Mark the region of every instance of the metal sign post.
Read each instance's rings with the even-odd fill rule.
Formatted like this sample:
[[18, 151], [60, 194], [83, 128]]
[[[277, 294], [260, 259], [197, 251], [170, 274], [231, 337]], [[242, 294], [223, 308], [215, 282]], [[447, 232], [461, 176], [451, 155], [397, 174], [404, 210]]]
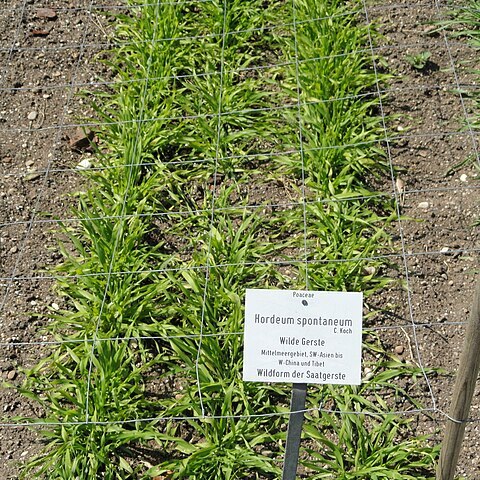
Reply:
[[304, 412], [306, 401], [307, 384], [293, 384], [290, 410], [291, 412], [288, 428], [282, 480], [295, 480], [297, 472], [298, 464], [301, 435], [304, 417]]

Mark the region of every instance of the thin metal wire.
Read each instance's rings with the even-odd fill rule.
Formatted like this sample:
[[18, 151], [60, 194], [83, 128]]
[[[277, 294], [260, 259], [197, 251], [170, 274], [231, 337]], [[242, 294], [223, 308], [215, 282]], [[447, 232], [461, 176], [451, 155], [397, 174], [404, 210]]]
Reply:
[[[93, 337], [92, 347], [89, 361], [85, 407], [85, 421], [88, 422], [89, 418], [89, 413], [91, 382], [96, 347], [99, 336], [99, 330], [109, 291], [117, 252], [120, 242], [124, 234], [123, 228], [125, 228], [125, 224], [117, 229], [108, 270], [106, 277], [105, 287], [100, 307]], [[122, 216], [125, 215], [127, 201], [132, 184], [134, 168], [129, 168], [127, 181], [123, 195], [122, 204]], [[149, 83], [146, 80], [139, 100], [140, 104], [139, 115], [139, 119], [143, 118], [145, 111], [146, 98]], [[140, 138], [142, 123], [138, 122], [132, 153], [134, 159], [139, 152], [140, 146]], [[160, 8], [157, 8], [154, 20], [154, 25], [152, 35], [152, 45], [157, 34], [157, 27], [159, 23]], [[154, 54], [150, 53], [147, 61], [146, 70], [148, 77], [152, 67]]]
[[438, 414], [457, 423], [476, 423], [480, 422], [480, 418], [472, 418], [465, 420], [452, 419], [449, 415], [439, 408], [427, 407], [429, 408], [415, 408], [408, 410], [377, 411], [363, 410], [352, 411], [348, 410], [339, 410], [324, 408], [310, 408], [302, 410], [256, 414], [224, 415], [211, 415], [173, 416], [161, 416], [122, 420], [112, 421], [92, 421], [84, 422], [80, 421], [62, 422], [41, 421], [37, 420], [30, 422], [4, 422], [0, 423], [0, 428], [29, 427], [50, 427], [66, 425], [107, 425], [147, 423], [160, 423], [170, 421], [175, 421], [214, 420], [230, 419], [241, 420], [246, 420], [256, 418], [269, 418], [288, 417], [293, 413], [298, 413], [302, 412], [307, 413], [324, 413], [342, 415], [372, 416], [378, 418], [393, 415], [412, 416]]
[[[125, 79], [117, 78], [112, 80], [82, 81], [74, 84], [74, 88], [120, 86], [144, 82], [147, 78], [141, 77]], [[263, 70], [276, 69], [294, 65], [293, 61], [281, 61], [283, 62], [261, 64], [245, 67], [226, 69], [224, 74], [241, 74], [249, 72], [260, 72]], [[43, 91], [72, 88], [72, 83], [60, 83], [51, 85], [47, 84], [23, 86], [17, 87], [0, 87], [0, 91], [15, 92], [20, 92], [37, 91], [40, 89]], [[153, 81], [175, 81], [219, 75], [218, 71], [214, 70], [212, 71], [196, 72], [189, 74], [184, 74], [160, 76], [155, 76], [148, 80]], [[393, 91], [407, 91], [411, 89], [432, 89], [451, 88], [458, 85], [442, 84], [408, 85], [406, 86], [402, 84], [401, 88], [395, 86], [382, 89], [382, 93], [387, 93]], [[371, 96], [377, 93], [369, 92], [352, 95], [345, 97], [337, 97], [330, 99], [322, 99], [321, 102], [327, 102], [344, 98], [362, 98], [362, 96]], [[299, 60], [299, 63], [313, 62], [328, 59], [325, 57], [312, 57], [314, 58]], [[480, 86], [477, 83], [465, 84], [460, 83], [461, 88], [468, 88], [477, 90]], [[352, 56], [360, 51], [351, 51]]]
[[[480, 252], [480, 248], [452, 248], [447, 251], [440, 249], [441, 250], [418, 251], [395, 253], [387, 253], [370, 256], [359, 256], [346, 259], [341, 258], [335, 259], [311, 259], [307, 261], [310, 267], [327, 263], [329, 264], [356, 263], [368, 261], [389, 260], [419, 257], [420, 256], [451, 256], [468, 255]], [[73, 279], [107, 276], [107, 272], [96, 272], [92, 273], [69, 275], [18, 275], [14, 277], [0, 277], [0, 281], [13, 281], [17, 282], [32, 281], [43, 281]], [[155, 268], [138, 270], [129, 270], [115, 271], [111, 272], [111, 276], [118, 275], [123, 275], [163, 273], [175, 272], [196, 271], [206, 270], [206, 265], [192, 265], [188, 266]], [[220, 263], [215, 265], [215, 269], [220, 269], [233, 267], [260, 266], [297, 266], [302, 264], [306, 261], [303, 259], [289, 258], [291, 259], [261, 261], [237, 263]]]
[[299, 150], [301, 165], [301, 199], [303, 219], [303, 244], [305, 264], [305, 286], [306, 290], [310, 289], [309, 275], [308, 270], [308, 251], [307, 240], [308, 236], [307, 227], [306, 194], [305, 154], [304, 149], [304, 139], [302, 110], [300, 76], [299, 55], [297, 27], [298, 26], [295, 0], [292, 0], [291, 4], [293, 23], [294, 56], [295, 70], [295, 77], [297, 101], [297, 116], [298, 130]]
[[[453, 56], [449, 39], [445, 30], [442, 30], [442, 36], [443, 40], [454, 79], [454, 83], [456, 86], [456, 91], [459, 97], [464, 119], [471, 142], [472, 148], [478, 165], [480, 166], [480, 156], [475, 134], [470, 119], [464, 98], [460, 86], [461, 85], [457, 71], [457, 68]], [[440, 17], [440, 3], [438, 0], [434, 0], [435, 7], [438, 17]]]
[[[144, 218], [153, 219], [167, 217], [200, 215], [206, 213], [211, 213], [209, 209], [200, 209], [174, 210], [170, 210], [150, 213], [130, 214], [124, 216], [116, 215], [112, 215], [84, 218], [75, 217], [59, 218], [33, 218], [34, 225], [49, 225], [75, 223], [83, 223], [101, 220], [114, 220], [138, 218]], [[295, 201], [276, 203], [240, 204], [216, 208], [216, 213], [239, 213], [239, 211], [272, 209], [279, 210], [287, 210], [304, 205], [303, 201]], [[331, 197], [305, 201], [306, 206], [335, 203], [377, 200], [383, 198], [391, 198], [395, 200], [396, 196], [392, 193], [384, 192], [380, 192], [367, 195], [354, 195], [337, 198]], [[402, 193], [402, 197], [406, 198], [411, 195], [451, 192], [461, 193], [465, 191], [471, 191], [480, 190], [480, 185], [470, 185], [463, 184], [453, 187], [441, 187], [418, 189], [405, 189]], [[29, 224], [31, 219], [0, 223], [0, 228], [15, 227]], [[409, 208], [407, 203], [403, 208]]]
[[[191, 0], [185, 1], [180, 0], [176, 1], [170, 1], [150, 2], [131, 4], [114, 4], [110, 5], [106, 4], [94, 5], [92, 11], [94, 12], [98, 10], [102, 11], [107, 9], [116, 10], [132, 10], [155, 6], [180, 5], [189, 5], [194, 6], [197, 4], [211, 3], [213, 0]], [[387, 5], [375, 5], [369, 6], [370, 11], [384, 11], [393, 10], [398, 8], [409, 9], [426, 7], [429, 8], [432, 4], [427, 2], [422, 4], [402, 3], [395, 3]], [[55, 7], [55, 12], [70, 12], [75, 13], [85, 11], [85, 7]], [[11, 8], [0, 8], [0, 13], [10, 12], [14, 12], [19, 9], [15, 7]], [[362, 13], [362, 9], [353, 10], [349, 13]], [[451, 7], [451, 5], [444, 4], [442, 5]]]
[[[21, 347], [49, 346], [83, 344], [93, 343], [94, 339], [81, 339], [67, 338], [60, 340], [45, 340], [19, 341], [12, 337], [11, 341], [0, 341], [0, 347], [14, 348]], [[179, 339], [199, 339], [201, 334], [186, 334], [184, 335], [164, 335], [117, 337], [101, 337], [96, 339], [96, 343], [107, 342], [127, 342], [154, 341], [163, 341]], [[390, 325], [383, 325], [373, 326], [375, 325], [364, 326], [363, 330], [364, 334], [393, 330], [397, 330], [414, 328], [409, 319], [405, 319], [406, 323], [398, 323]], [[416, 323], [415, 328], [419, 329], [424, 328], [430, 329], [436, 327], [454, 327], [465, 326], [469, 322], [463, 321], [439, 321], [435, 322], [430, 322]], [[229, 336], [242, 336], [245, 332], [241, 331], [233, 332], [203, 333], [202, 338], [219, 338]]]
[[[209, 119], [215, 119], [218, 115], [215, 113], [204, 113], [206, 114], [184, 115], [165, 117], [153, 117], [145, 119], [139, 119], [119, 121], [92, 122], [78, 123], [72, 123], [64, 126], [54, 125], [43, 127], [36, 129], [36, 132], [42, 132], [52, 130], [78, 128], [100, 127], [118, 125], [127, 125], [141, 123], [148, 123], [161, 121], [164, 122], [168, 122], [186, 120]], [[279, 106], [252, 108], [224, 112], [220, 115], [222, 116], [242, 114], [285, 110], [298, 107], [296, 104], [287, 104]], [[23, 132], [31, 132], [32, 128], [16, 127], [18, 128], [5, 129], [1, 129], [0, 132], [5, 134]]]
[[[157, 39], [154, 43], [173, 42], [182, 42], [190, 40], [221, 39], [222, 33], [208, 33], [201, 35], [196, 35], [177, 37], [165, 37]], [[271, 31], [277, 29], [283, 29], [293, 26], [291, 22], [283, 23], [265, 26], [225, 32], [225, 36], [232, 36], [241, 34]], [[149, 41], [145, 40], [138, 40], [134, 42], [123, 42], [95, 43], [87, 44], [86, 47], [91, 48], [122, 48], [128, 46], [137, 47]], [[32, 51], [52, 51], [50, 50], [59, 51], [77, 48], [77, 44], [65, 44], [60, 46], [48, 47], [50, 46], [34, 47], [28, 46], [24, 47], [18, 46], [15, 49], [16, 52]], [[321, 17], [321, 18], [306, 20], [305, 23], [312, 23], [322, 21], [331, 20], [332, 18]], [[0, 46], [0, 52], [4, 50]], [[342, 14], [338, 16], [344, 16], [347, 14]]]
[[202, 391], [200, 377], [200, 361], [203, 339], [208, 289], [211, 270], [211, 257], [212, 243], [214, 232], [215, 206], [216, 198], [216, 189], [218, 177], [218, 169], [220, 154], [220, 148], [222, 125], [222, 116], [224, 88], [224, 77], [223, 72], [225, 61], [225, 52], [227, 19], [227, 0], [223, 0], [223, 14], [220, 59], [220, 82], [218, 94], [217, 129], [216, 134], [215, 157], [210, 218], [210, 225], [207, 249], [207, 256], [205, 270], [205, 282], [203, 292], [202, 307], [200, 323], [200, 333], [195, 364], [195, 368], [200, 407], [202, 413], [202, 417], [205, 417], [205, 410], [203, 402]]
[[[167, 117], [152, 117], [144, 119], [101, 121], [94, 121], [64, 124], [61, 125], [55, 124], [44, 126], [34, 129], [30, 127], [17, 127], [0, 129], [0, 134], [16, 134], [22, 132], [26, 133], [39, 132], [44, 132], [54, 130], [61, 130], [79, 128], [90, 128], [120, 125], [127, 125], [139, 123], [170, 122], [189, 120], [217, 118], [217, 113], [206, 113], [202, 114], [178, 115]], [[285, 110], [298, 109], [297, 103], [285, 103], [285, 104], [268, 107], [254, 107], [237, 110], [229, 110], [221, 113], [223, 117], [246, 114], [254, 114], [262, 112], [280, 112]], [[358, 96], [348, 96], [344, 98], [334, 98], [327, 101], [323, 100], [306, 101], [301, 104], [302, 107], [335, 102], [358, 98], [362, 98]], [[398, 135], [394, 137], [389, 138], [402, 138], [406, 135]], [[456, 132], [459, 134], [463, 132]], [[372, 143], [379, 143], [375, 141]]]
[[14, 29], [13, 37], [12, 41], [11, 46], [6, 49], [7, 53], [4, 66], [2, 66], [2, 76], [0, 76], [0, 80], [2, 80], [2, 83], [6, 81], [6, 78], [8, 70], [8, 66], [13, 54], [17, 40], [18, 39], [23, 17], [27, 4], [27, 0], [23, 0], [19, 9], [20, 15], [18, 16], [18, 20]]
[[[73, 50], [78, 48], [78, 44], [63, 44], [52, 46], [47, 45], [37, 46], [25, 46], [15, 45], [14, 52], [36, 52], [41, 51], [45, 52]], [[291, 22], [277, 24], [264, 26], [226, 32], [226, 35], [235, 35], [249, 33], [272, 31], [276, 29], [284, 30], [286, 28], [294, 26]], [[114, 47], [117, 48], [132, 47], [136, 48], [143, 42], [138, 40], [134, 42], [121, 42], [121, 41], [102, 43], [88, 43], [85, 48], [103, 50]], [[210, 38], [220, 38], [220, 33], [209, 33], [211, 34], [196, 35], [177, 37], [166, 37], [155, 40], [156, 42], [191, 41], [202, 40]], [[384, 49], [405, 49], [423, 47], [423, 43], [415, 43], [403, 44], [399, 42], [391, 45], [387, 44], [376, 46], [372, 46], [373, 51], [377, 52]], [[299, 23], [304, 24], [335, 20], [336, 17], [343, 17], [347, 15], [356, 15], [356, 12], [347, 12], [335, 16], [325, 17], [320, 17], [313, 19], [306, 20]], [[366, 53], [368, 49], [357, 49], [359, 50], [350, 51], [325, 57], [325, 59], [339, 58], [351, 55], [355, 53]], [[451, 45], [466, 46], [461, 42], [451, 42]], [[430, 39], [429, 46], [436, 43], [437, 39]], [[303, 59], [301, 63], [312, 61], [316, 59]], [[7, 50], [0, 47], [0, 52]]]
[[[211, 3], [212, 0], [174, 0], [170, 1], [151, 2], [139, 3], [108, 4], [93, 5], [91, 12], [110, 10], [130, 10], [135, 11], [135, 9], [142, 9], [148, 7], [174, 6], [187, 5], [195, 6], [197, 4]], [[57, 13], [90, 13], [87, 7], [67, 7], [55, 6], [53, 10]], [[0, 9], [0, 15], [1, 13], [18, 10], [14, 7], [7, 9], [8, 8]], [[42, 7], [36, 7], [32, 6], [31, 9], [35, 10]]]
[[365, 13], [365, 19], [368, 26], [368, 42], [372, 50], [371, 53], [372, 64], [376, 80], [376, 89], [378, 93], [378, 105], [381, 115], [384, 134], [385, 147], [390, 166], [390, 171], [392, 190], [396, 198], [395, 205], [397, 212], [397, 221], [402, 257], [403, 268], [406, 285], [406, 291], [409, 315], [412, 325], [412, 333], [419, 367], [426, 382], [432, 404], [434, 411], [436, 408], [436, 399], [425, 368], [423, 362], [416, 333], [416, 325], [413, 311], [412, 296], [410, 277], [406, 253], [406, 245], [404, 236], [403, 223], [400, 208], [400, 201], [399, 194], [395, 185], [396, 180], [390, 141], [389, 140], [385, 114], [382, 97], [380, 93], [379, 80], [377, 62], [373, 49], [373, 41], [371, 33], [371, 26], [370, 15], [366, 4], [366, 0], [362, 0]]
[[[135, 11], [135, 9], [142, 9], [148, 7], [175, 5], [187, 5], [194, 6], [197, 4], [211, 3], [213, 0], [173, 0], [171, 1], [150, 2], [130, 4], [104, 4], [94, 5], [92, 11], [109, 9], [114, 10], [127, 10]], [[405, 3], [396, 3], [398, 4], [371, 6], [371, 10], [389, 10], [397, 8], [414, 8], [413, 4]], [[86, 12], [86, 7], [55, 7], [55, 11], [59, 13], [63, 12], [67, 13], [71, 12], [73, 13]], [[19, 9], [15, 7], [11, 8], [0, 8], [0, 13], [10, 12], [14, 12]], [[425, 7], [431, 7], [430, 3], [415, 5], [416, 8]], [[361, 13], [363, 10], [353, 10], [349, 13]], [[39, 7], [29, 7], [34, 9]]]

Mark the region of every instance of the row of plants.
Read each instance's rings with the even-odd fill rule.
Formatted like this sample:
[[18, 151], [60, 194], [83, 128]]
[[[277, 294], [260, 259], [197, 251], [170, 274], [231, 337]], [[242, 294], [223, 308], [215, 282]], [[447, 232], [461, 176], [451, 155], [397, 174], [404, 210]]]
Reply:
[[[394, 206], [370, 187], [373, 179], [386, 173], [386, 160], [380, 145], [383, 132], [373, 91], [377, 80], [364, 48], [373, 32], [356, 20], [356, 2], [301, 0], [288, 1], [236, 0], [147, 4], [139, 0], [129, 0], [132, 12], [116, 16], [114, 33], [119, 45], [107, 62], [118, 82], [107, 92], [94, 92], [93, 99], [100, 121], [97, 169], [83, 172], [90, 188], [79, 195], [76, 224], [61, 225], [63, 263], [58, 269], [57, 288], [67, 307], [52, 313], [47, 331], [58, 341], [50, 355], [28, 371], [21, 392], [44, 407], [45, 417], [36, 421], [49, 443], [42, 454], [26, 463], [22, 476], [53, 479], [119, 479], [156, 478], [220, 479], [279, 478], [288, 419], [289, 386], [242, 382], [243, 306], [245, 288], [282, 288], [363, 291], [367, 297], [387, 284], [383, 254], [390, 246], [386, 228], [395, 218]], [[389, 357], [374, 333], [366, 331], [364, 346], [371, 376], [359, 387], [312, 386], [309, 390], [303, 461], [309, 479], [381, 478], [431, 478], [436, 450], [414, 434], [407, 419], [386, 413], [410, 395], [395, 380], [421, 372]]]

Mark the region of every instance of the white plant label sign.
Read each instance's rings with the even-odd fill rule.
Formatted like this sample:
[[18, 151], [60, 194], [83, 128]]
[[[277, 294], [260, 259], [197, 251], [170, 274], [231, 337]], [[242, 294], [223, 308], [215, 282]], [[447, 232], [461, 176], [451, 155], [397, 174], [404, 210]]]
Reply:
[[363, 293], [258, 289], [247, 289], [245, 304], [244, 360], [243, 377], [244, 381], [360, 385], [361, 379], [362, 313]]

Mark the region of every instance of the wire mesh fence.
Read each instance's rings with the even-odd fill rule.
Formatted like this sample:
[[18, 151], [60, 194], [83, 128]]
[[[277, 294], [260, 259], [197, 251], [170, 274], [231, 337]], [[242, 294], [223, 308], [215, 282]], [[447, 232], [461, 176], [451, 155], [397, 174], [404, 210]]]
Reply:
[[[37, 439], [25, 427], [40, 419], [34, 430], [57, 425], [119, 425], [173, 421], [272, 418], [288, 419], [288, 408], [223, 413], [211, 408], [209, 385], [200, 379], [209, 360], [209, 338], [242, 338], [241, 321], [234, 330], [221, 323], [214, 330], [208, 321], [219, 278], [252, 266], [266, 276], [258, 278], [258, 287], [316, 285], [316, 271], [321, 265], [352, 267], [372, 262], [394, 281], [369, 297], [365, 305], [366, 335], [375, 334], [392, 362], [383, 367], [388, 371], [401, 364], [416, 368], [413, 378], [396, 378], [396, 386], [414, 399], [410, 403], [389, 392], [372, 403], [381, 409], [340, 410], [324, 390], [313, 394], [307, 412], [380, 416], [399, 415], [415, 419], [419, 432], [433, 434], [433, 442], [440, 443], [448, 406], [478, 265], [477, 192], [478, 138], [469, 95], [477, 90], [474, 54], [462, 38], [452, 38], [440, 23], [450, 18], [451, 6], [437, 2], [363, 2], [339, 14], [299, 19], [297, 2], [278, 2], [290, 15], [262, 25], [230, 29], [229, 2], [207, 0], [149, 3], [55, 1], [48, 6], [51, 12], [38, 12], [39, 6], [26, 2], [7, 1], [0, 9], [0, 167], [1, 171], [0, 210], [0, 346], [3, 352], [0, 365], [5, 384], [1, 391], [4, 417], [0, 423], [3, 478], [15, 478], [18, 460], [27, 460], [40, 449]], [[92, 378], [99, 352], [113, 343], [136, 344], [142, 342], [188, 344], [196, 386], [190, 410], [169, 410], [128, 418], [92, 417], [91, 403], [99, 386]], [[192, 273], [200, 284], [189, 283], [189, 292], [198, 300], [198, 323], [191, 332], [141, 330], [120, 336], [105, 335], [100, 327], [111, 307], [110, 288], [119, 278], [168, 280], [175, 277], [190, 281]], [[155, 167], [160, 159], [141, 157], [143, 129], [159, 123], [174, 126], [181, 122], [209, 123], [213, 141], [208, 151], [176, 152], [168, 166], [195, 170], [200, 187], [193, 195], [201, 199], [194, 206], [178, 194], [168, 209], [157, 203], [150, 210], [130, 210], [130, 197], [135, 187], [135, 168]], [[54, 231], [60, 226], [73, 230], [101, 221], [110, 226], [143, 218], [154, 224], [172, 252], [172, 260], [154, 258], [132, 268], [119, 268], [124, 230], [113, 233], [110, 256], [97, 268], [59, 273], [51, 269], [61, 261]], [[61, 420], [46, 417], [45, 410], [6, 384], [22, 385], [24, 368], [33, 368], [54, 345], [88, 344], [84, 418]], [[360, 202], [373, 208], [378, 200], [392, 203], [396, 220], [387, 224], [391, 242], [367, 256], [323, 257], [316, 252], [326, 246], [316, 235], [317, 210]], [[380, 178], [366, 173], [373, 191], [327, 197], [313, 195], [306, 164], [315, 153], [367, 146], [384, 151], [387, 170]], [[381, 134], [375, 138], [311, 144], [308, 107], [341, 106], [349, 100], [374, 101]], [[109, 49], [150, 48], [162, 44], [180, 44], [185, 52], [212, 43], [217, 61], [191, 72], [178, 68], [173, 74], [159, 75], [150, 55], [140, 74], [132, 79], [113, 75], [108, 66]], [[154, 19], [150, 36], [137, 41], [115, 38], [109, 13], [137, 16], [147, 7], [185, 8], [194, 11], [210, 4], [223, 13], [220, 23], [201, 30], [191, 26], [168, 36], [159, 30], [160, 17]], [[304, 67], [340, 59], [351, 63], [360, 55], [368, 56], [375, 87], [341, 92], [327, 98], [304, 97]], [[74, 283], [89, 278], [104, 285], [90, 334], [76, 338], [54, 334], [44, 328], [71, 305], [52, 288], [58, 279]], [[304, 58], [299, 52], [309, 27], [349, 17], [368, 27], [365, 45], [333, 54]], [[92, 173], [126, 170], [125, 187], [113, 215], [81, 217], [71, 213], [89, 182], [81, 174], [86, 170]], [[215, 257], [219, 233], [225, 233], [230, 220], [236, 232], [247, 214], [256, 216], [255, 242], [268, 244], [294, 213], [289, 233], [291, 244], [280, 253], [263, 247], [251, 257]], [[150, 116], [149, 91], [160, 83], [189, 85], [215, 78], [217, 100], [192, 106], [185, 103], [167, 113]], [[283, 129], [281, 117], [291, 118], [296, 144], [289, 146], [266, 137], [252, 149], [227, 149], [225, 143], [238, 141], [225, 127], [237, 119], [257, 116]], [[80, 149], [74, 138], [107, 128], [135, 132], [129, 162], [101, 163], [89, 149], [93, 136]], [[278, 36], [292, 46], [290, 59], [272, 51], [256, 63], [235, 64], [229, 55], [230, 40], [247, 36]], [[138, 115], [132, 119], [92, 110], [90, 94], [79, 95], [86, 89], [105, 92], [137, 84]], [[474, 480], [478, 475], [479, 398], [477, 389], [458, 472]], [[234, 103], [226, 86], [232, 77], [240, 85], [254, 78], [272, 97], [267, 105], [252, 96], [251, 102]], [[179, 401], [185, 393], [181, 372], [176, 380], [153, 368], [149, 373], [149, 393], [165, 397], [167, 389]], [[225, 200], [223, 189], [229, 183], [227, 165], [232, 164], [249, 179]], [[186, 221], [199, 242], [187, 246], [167, 229]], [[286, 160], [296, 166], [296, 179], [269, 175], [273, 163]], [[289, 98], [279, 103], [273, 93], [289, 74], [294, 75]], [[375, 351], [365, 353], [363, 374], [367, 382], [375, 370]], [[271, 268], [292, 281], [273, 279], [262, 268]], [[421, 69], [412, 64], [424, 51], [430, 54]], [[205, 253], [197, 262], [191, 259], [204, 248]], [[463, 163], [471, 156], [475, 164]]]

